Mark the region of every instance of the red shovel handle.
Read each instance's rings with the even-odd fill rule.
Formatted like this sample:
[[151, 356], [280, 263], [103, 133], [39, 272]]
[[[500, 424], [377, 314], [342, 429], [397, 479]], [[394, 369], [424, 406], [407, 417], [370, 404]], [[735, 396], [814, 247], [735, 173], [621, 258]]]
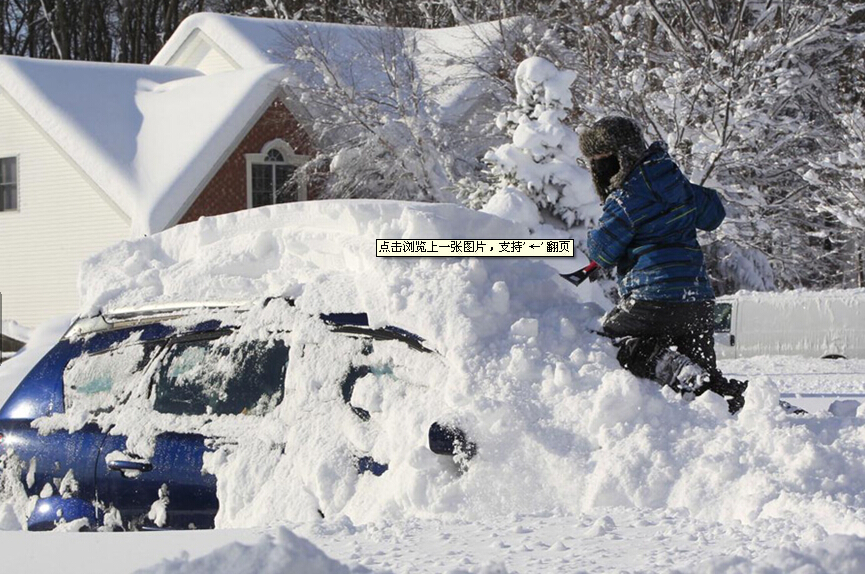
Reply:
[[596, 262], [592, 261], [585, 267], [579, 270], [569, 274], [561, 274], [561, 276], [576, 286], [578, 286], [588, 278], [599, 266]]

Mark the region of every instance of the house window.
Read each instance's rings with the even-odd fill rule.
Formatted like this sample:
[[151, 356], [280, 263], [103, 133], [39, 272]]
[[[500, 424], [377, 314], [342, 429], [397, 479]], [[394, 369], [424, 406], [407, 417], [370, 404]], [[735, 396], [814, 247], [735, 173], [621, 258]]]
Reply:
[[265, 145], [260, 154], [246, 154], [247, 166], [248, 207], [252, 208], [268, 205], [303, 200], [307, 198], [305, 182], [292, 177], [296, 170], [308, 160], [307, 156], [296, 155], [289, 145], [281, 140], [275, 140]]
[[17, 158], [13, 157], [9, 158], [0, 158], [0, 211], [13, 211], [18, 209]]

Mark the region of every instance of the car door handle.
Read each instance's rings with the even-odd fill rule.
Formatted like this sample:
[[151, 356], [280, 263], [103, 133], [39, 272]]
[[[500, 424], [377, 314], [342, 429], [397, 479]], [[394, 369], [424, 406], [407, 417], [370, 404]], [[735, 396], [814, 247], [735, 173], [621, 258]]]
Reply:
[[108, 469], [112, 471], [131, 471], [148, 472], [153, 470], [153, 466], [150, 462], [142, 461], [120, 460], [112, 460], [107, 463]]

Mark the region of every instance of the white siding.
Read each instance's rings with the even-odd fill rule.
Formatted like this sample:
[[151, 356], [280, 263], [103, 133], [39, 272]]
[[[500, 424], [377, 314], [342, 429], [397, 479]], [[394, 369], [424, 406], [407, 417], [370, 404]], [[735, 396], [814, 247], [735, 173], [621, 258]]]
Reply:
[[185, 67], [195, 69], [207, 75], [236, 70], [240, 68], [224, 51], [220, 49], [200, 30], [195, 30], [170, 60], [168, 65]]
[[230, 62], [226, 60], [224, 56], [214, 49], [210, 48], [198, 63], [193, 67], [205, 74], [212, 74], [221, 72], [232, 71], [236, 69]]
[[116, 241], [127, 238], [130, 232], [129, 223], [96, 189], [4, 93], [0, 90], [0, 157], [18, 156], [18, 211], [0, 213], [0, 290], [3, 296], [3, 317], [31, 327], [52, 316], [75, 313], [78, 307], [77, 270], [83, 260]]

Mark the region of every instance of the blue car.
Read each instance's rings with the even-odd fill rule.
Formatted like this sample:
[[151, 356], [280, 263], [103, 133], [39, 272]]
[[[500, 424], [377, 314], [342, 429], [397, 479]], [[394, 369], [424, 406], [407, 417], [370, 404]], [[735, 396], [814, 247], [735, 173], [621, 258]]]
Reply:
[[[245, 310], [197, 306], [190, 308], [171, 307], [116, 313], [80, 320], [25, 377], [0, 410], [0, 465], [7, 480], [19, 479], [31, 502], [28, 530], [51, 530], [60, 522], [73, 523], [83, 529], [101, 528], [119, 530], [212, 528], [219, 507], [215, 476], [203, 471], [204, 455], [215, 448], [216, 439], [196, 431], [205, 423], [222, 415], [264, 417], [281, 403], [290, 351], [278, 325], [253, 338], [233, 336], [244, 322]], [[346, 313], [309, 317], [334, 333], [358, 340], [371, 350], [377, 341], [395, 341], [421, 354], [431, 353], [419, 337], [395, 327], [371, 329], [365, 313]], [[146, 451], [111, 423], [111, 416], [146, 417], [177, 416], [178, 432], [160, 431]], [[429, 429], [429, 446], [434, 452], [466, 461], [476, 452], [461, 430], [450, 425], [435, 423]], [[343, 400], [340, 408], [349, 409], [361, 420], [369, 420], [371, 413], [351, 402], [355, 382], [370, 372], [370, 365], [346, 363], [339, 393]], [[357, 472], [381, 475], [389, 468], [361, 451], [354, 456]], [[278, 304], [292, 305], [291, 301], [275, 300]], [[197, 421], [192, 425], [181, 424], [183, 420]], [[52, 428], [55, 419], [64, 424]]]

